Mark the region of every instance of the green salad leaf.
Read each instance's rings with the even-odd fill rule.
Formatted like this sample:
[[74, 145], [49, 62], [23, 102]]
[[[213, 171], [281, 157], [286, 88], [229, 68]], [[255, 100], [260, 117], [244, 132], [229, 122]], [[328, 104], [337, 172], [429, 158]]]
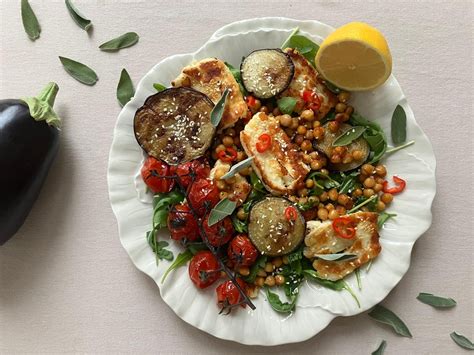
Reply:
[[299, 33], [299, 28], [295, 28], [290, 35], [285, 41], [280, 48], [283, 50], [286, 48], [292, 48], [297, 50], [301, 54], [315, 67], [315, 57], [320, 46], [308, 38], [300, 34]]
[[296, 105], [297, 101], [297, 99], [292, 97], [283, 97], [277, 100], [278, 109], [284, 114], [292, 114]]
[[385, 153], [387, 149], [387, 140], [384, 132], [380, 126], [376, 123], [368, 120], [363, 117], [358, 113], [354, 112], [351, 116], [349, 123], [354, 126], [362, 126], [366, 127], [366, 129], [362, 136], [366, 140], [369, 145], [371, 151], [371, 155], [369, 157], [369, 163], [374, 163], [379, 161]]
[[194, 255], [190, 250], [187, 250], [182, 253], [178, 254], [178, 255], [174, 261], [169, 267], [164, 274], [161, 280], [161, 283], [165, 283], [164, 282], [166, 278], [171, 272], [180, 267], [184, 266], [191, 260]]
[[267, 286], [266, 289], [267, 299], [271, 307], [277, 312], [284, 313], [288, 313], [294, 310], [296, 304], [297, 296], [294, 296], [290, 298], [290, 302], [282, 302], [279, 297], [278, 294], [271, 292], [269, 288]]
[[228, 68], [232, 74], [234, 78], [237, 82], [239, 86], [239, 88], [243, 96], [247, 96], [247, 92], [243, 84], [242, 77], [241, 79], [241, 74], [240, 70], [232, 66], [230, 63], [226, 62], [225, 63], [225, 64]]

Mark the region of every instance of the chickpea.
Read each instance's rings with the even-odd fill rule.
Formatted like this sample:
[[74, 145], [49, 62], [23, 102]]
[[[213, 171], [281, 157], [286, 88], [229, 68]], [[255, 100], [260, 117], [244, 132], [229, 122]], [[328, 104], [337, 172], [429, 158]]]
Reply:
[[342, 159], [340, 155], [336, 154], [334, 155], [332, 155], [330, 161], [331, 159], [331, 162], [336, 164], [341, 163]]
[[290, 115], [286, 114], [284, 115], [279, 116], [279, 121], [281, 126], [288, 127], [290, 127], [292, 123], [292, 119]]
[[256, 285], [247, 285], [247, 289], [246, 292], [248, 297], [252, 299], [254, 299], [258, 297], [258, 293], [259, 289]]
[[307, 129], [312, 129], [313, 127], [312, 122], [305, 122], [304, 125]]
[[368, 176], [361, 173], [358, 177], [359, 182], [363, 183]]
[[385, 166], [381, 165], [377, 165], [375, 168], [375, 173], [380, 177], [385, 177], [387, 173]]
[[348, 92], [342, 92], [338, 94], [338, 98], [340, 102], [345, 103], [350, 99], [350, 93]]
[[238, 269], [239, 274], [243, 276], [248, 276], [250, 273], [250, 271], [248, 267], [244, 266], [243, 266]]
[[362, 173], [368, 176], [373, 174], [374, 173], [374, 169], [373, 165], [369, 164], [364, 164], [363, 166], [362, 164], [361, 171]]
[[381, 201], [378, 201], [376, 205], [376, 210], [380, 212], [384, 210], [386, 207], [385, 203]]
[[389, 193], [383, 193], [380, 198], [382, 202], [386, 204], [390, 204], [393, 200], [393, 195]]
[[[222, 168], [217, 168], [214, 175], [214, 179], [217, 180], [221, 179], [221, 177], [225, 175], [227, 173], [228, 169], [224, 167], [220, 167]], [[224, 182], [223, 180], [222, 182]]]
[[216, 183], [217, 188], [220, 190], [224, 190], [226, 188], [226, 184], [225, 181], [221, 180], [218, 180]]
[[306, 197], [308, 194], [308, 189], [306, 188], [302, 188], [304, 189], [300, 189], [297, 191], [299, 196], [302, 197]]
[[316, 128], [321, 126], [321, 122], [319, 121], [314, 121], [312, 125], [313, 128]]
[[344, 113], [337, 113], [335, 116], [335, 121], [338, 122], [344, 122], [348, 121], [350, 117], [348, 117], [350, 116]]
[[313, 140], [314, 136], [313, 132], [312, 130], [308, 130], [305, 135], [305, 138], [309, 140]]
[[363, 192], [362, 189], [358, 188], [354, 190], [352, 194], [357, 197], [362, 196]]
[[348, 195], [344, 194], [340, 194], [337, 199], [337, 201], [340, 205], [344, 206], [348, 203], [350, 199]]
[[318, 209], [317, 215], [319, 219], [323, 220], [323, 221], [328, 219], [328, 210], [324, 208], [319, 208], [321, 209]]
[[335, 111], [338, 113], [343, 113], [346, 109], [347, 105], [344, 103], [341, 102], [339, 103], [335, 106]]
[[248, 215], [244, 210], [243, 208], [240, 208], [237, 213], [237, 218], [242, 221], [246, 220]]
[[255, 102], [252, 108], [253, 110], [258, 111], [262, 106], [261, 101], [259, 99], [255, 99]]
[[267, 276], [264, 283], [268, 286], [271, 287], [275, 286], [275, 280], [274, 276], [270, 276], [272, 275], [268, 276]]
[[364, 189], [363, 193], [364, 197], [370, 197], [374, 195], [374, 190], [370, 188], [366, 189]]
[[245, 159], [246, 155], [243, 151], [237, 151], [237, 154], [236, 161], [239, 162]]
[[373, 177], [369, 177], [365, 179], [363, 185], [367, 188], [372, 188], [374, 187], [376, 183], [375, 184], [375, 179]]
[[273, 259], [272, 262], [275, 267], [276, 268], [280, 267], [283, 263], [283, 262], [281, 257], [277, 257]]
[[316, 151], [312, 152], [309, 154], [311, 158], [311, 159], [315, 160], [318, 159], [319, 155], [320, 154]]
[[376, 183], [374, 187], [373, 186], [374, 191], [378, 193], [378, 192], [382, 191], [383, 187], [383, 185], [379, 183]]
[[295, 116], [294, 118], [293, 116], [292, 121], [290, 128], [295, 129], [297, 129], [299, 125], [299, 122], [297, 118]]
[[301, 135], [305, 135], [307, 131], [307, 128], [304, 126], [300, 125], [299, 127], [298, 125], [297, 132], [297, 133]]
[[304, 151], [308, 151], [312, 150], [312, 145], [310, 141], [308, 140], [304, 140], [301, 144], [301, 149]]
[[318, 170], [322, 167], [322, 163], [318, 160], [315, 160], [310, 163], [310, 166], [313, 171], [314, 170]]
[[323, 202], [325, 202], [328, 198], [328, 194], [325, 190], [319, 197], [319, 200]]
[[296, 196], [292, 195], [291, 194], [288, 198], [290, 201], [296, 203], [297, 201], [297, 200]]
[[300, 135], [296, 135], [295, 140], [294, 140], [296, 144], [300, 145], [302, 144], [304, 140], [304, 136]]
[[230, 177], [224, 180], [226, 184], [231, 185], [235, 184], [236, 182], [236, 178], [237, 177], [233, 176], [231, 177]]
[[383, 184], [385, 180], [384, 179], [380, 177], [376, 177], [375, 179], [376, 183], [378, 183]]
[[308, 164], [311, 163], [311, 159], [312, 160], [310, 155], [305, 153], [304, 153], [302, 158], [304, 163]]
[[325, 207], [329, 212], [335, 209], [334, 205], [331, 203], [327, 203]]
[[236, 136], [236, 130], [233, 128], [227, 128], [225, 131], [225, 133], [227, 136], [234, 137]]
[[288, 137], [293, 137], [295, 133], [296, 132], [292, 129], [289, 128], [285, 129], [285, 131]]
[[333, 189], [329, 190], [328, 195], [330, 200], [335, 201], [338, 199], [338, 193], [336, 189], [335, 188], [331, 188]]
[[257, 273], [257, 276], [264, 277], [268, 276], [267, 275], [267, 274], [264, 269], [259, 269]]
[[327, 176], [328, 174], [329, 176], [329, 171], [326, 169], [321, 169], [320, 173]]
[[351, 116], [354, 111], [354, 108], [352, 106], [348, 105], [345, 111], [345, 113], [349, 116]]
[[315, 117], [314, 112], [313, 110], [309, 109], [302, 111], [300, 115], [301, 118], [307, 121], [313, 121]]
[[274, 267], [272, 263], [270, 262], [268, 262], [266, 263], [264, 268], [265, 272], [269, 273], [273, 271]]
[[337, 211], [339, 215], [343, 215], [346, 214], [346, 208], [343, 206], [338, 205], [336, 208], [336, 212]]
[[289, 264], [289, 260], [288, 255], [287, 257], [286, 255], [282, 257], [282, 260], [283, 264], [287, 265]]
[[363, 159], [364, 155], [362, 151], [360, 150], [355, 150], [352, 152], [352, 156], [354, 160], [359, 161], [362, 159]]
[[318, 140], [323, 138], [324, 136], [324, 128], [322, 127], [317, 127], [313, 129], [313, 135], [314, 139]]
[[328, 125], [329, 130], [333, 133], [336, 133], [339, 129], [339, 123], [335, 121], [330, 121]]
[[258, 110], [261, 112], [268, 114], [269, 112], [269, 110], [267, 106], [263, 106]]
[[366, 212], [370, 212], [369, 208], [367, 206], [363, 206], [361, 209], [361, 211]]
[[343, 157], [342, 162], [345, 164], [351, 163], [353, 160], [352, 155], [350, 154], [345, 154]]
[[272, 112], [274, 116], [278, 116], [281, 115], [281, 112], [277, 106]]
[[330, 220], [333, 220], [339, 217], [339, 212], [338, 214], [337, 210], [334, 209], [330, 211], [328, 216]]
[[313, 187], [314, 185], [314, 180], [312, 179], [307, 179], [305, 182], [306, 187], [309, 189]]
[[218, 153], [225, 150], [226, 149], [225, 145], [221, 144], [220, 144], [215, 148], [215, 152]]
[[282, 275], [276, 275], [275, 278], [276, 285], [278, 285], [279, 286], [284, 284], [285, 282], [285, 277]]
[[252, 168], [250, 167], [246, 167], [248, 168], [245, 168], [238, 172], [243, 176], [247, 176], [251, 174], [252, 170]]
[[255, 280], [255, 285], [260, 286], [258, 287], [262, 287], [264, 284], [265, 279], [262, 277], [257, 277]]

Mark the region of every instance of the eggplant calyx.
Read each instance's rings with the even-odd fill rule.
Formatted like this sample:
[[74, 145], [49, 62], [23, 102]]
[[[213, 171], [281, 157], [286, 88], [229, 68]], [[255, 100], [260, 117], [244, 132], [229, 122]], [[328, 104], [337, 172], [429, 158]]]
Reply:
[[61, 120], [54, 110], [53, 107], [56, 96], [59, 89], [58, 85], [54, 82], [50, 82], [41, 92], [37, 97], [29, 97], [20, 99], [28, 105], [31, 117], [35, 119], [35, 121], [45, 121], [49, 125], [55, 127], [59, 129], [61, 122]]

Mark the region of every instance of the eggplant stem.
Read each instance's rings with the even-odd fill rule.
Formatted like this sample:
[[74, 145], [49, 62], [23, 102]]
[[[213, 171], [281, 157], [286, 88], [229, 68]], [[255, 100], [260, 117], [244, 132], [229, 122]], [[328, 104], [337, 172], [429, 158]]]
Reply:
[[61, 123], [60, 119], [54, 110], [53, 107], [57, 93], [59, 89], [58, 85], [54, 82], [50, 82], [41, 92], [37, 97], [32, 97], [22, 98], [21, 100], [25, 102], [28, 107], [30, 112], [30, 116], [36, 121], [46, 121], [47, 124], [54, 127], [59, 128]]
[[53, 82], [51, 82], [47, 84], [47, 85], [40, 93], [36, 98], [40, 101], [46, 102], [49, 106], [53, 107], [54, 105], [55, 99], [58, 92], [59, 88], [57, 84]]

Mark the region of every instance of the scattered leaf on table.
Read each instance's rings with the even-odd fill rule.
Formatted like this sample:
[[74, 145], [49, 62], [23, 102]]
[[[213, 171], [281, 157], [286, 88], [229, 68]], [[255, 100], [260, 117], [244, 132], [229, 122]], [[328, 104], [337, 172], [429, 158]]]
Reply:
[[420, 293], [417, 297], [418, 300], [428, 305], [432, 306], [436, 308], [449, 308], [453, 307], [457, 304], [455, 300], [451, 298], [446, 298], [438, 296], [428, 293]]
[[59, 56], [60, 61], [67, 72], [74, 78], [84, 84], [89, 85], [93, 85], [97, 82], [98, 78], [96, 73], [92, 69], [85, 65], [81, 63], [68, 58]]
[[122, 69], [122, 70], [119, 82], [117, 88], [117, 98], [121, 105], [123, 106], [133, 97], [135, 92], [134, 89], [132, 81], [126, 69]]
[[71, 1], [72, 0], [65, 0], [65, 3], [69, 13], [78, 26], [82, 28], [83, 30], [88, 31], [92, 26], [92, 22], [79, 12], [79, 11]]
[[402, 320], [394, 313], [388, 309], [380, 305], [377, 305], [367, 314], [371, 317], [377, 321], [391, 326], [395, 331], [397, 333], [405, 337], [413, 337], [408, 328]]
[[463, 348], [470, 350], [474, 350], [474, 344], [469, 339], [462, 335], [461, 335], [454, 331], [450, 335], [453, 341], [458, 345]]
[[28, 0], [21, 0], [21, 15], [24, 29], [29, 38], [33, 41], [40, 37], [41, 29], [38, 20], [29, 3]]
[[382, 341], [378, 348], [373, 352], [372, 351], [372, 355], [383, 355], [384, 351], [386, 347], [386, 342], [387, 341], [383, 340]]
[[117, 51], [121, 49], [129, 47], [137, 43], [139, 39], [139, 37], [137, 33], [133, 32], [128, 32], [118, 37], [106, 42], [99, 46], [100, 49], [104, 51]]

